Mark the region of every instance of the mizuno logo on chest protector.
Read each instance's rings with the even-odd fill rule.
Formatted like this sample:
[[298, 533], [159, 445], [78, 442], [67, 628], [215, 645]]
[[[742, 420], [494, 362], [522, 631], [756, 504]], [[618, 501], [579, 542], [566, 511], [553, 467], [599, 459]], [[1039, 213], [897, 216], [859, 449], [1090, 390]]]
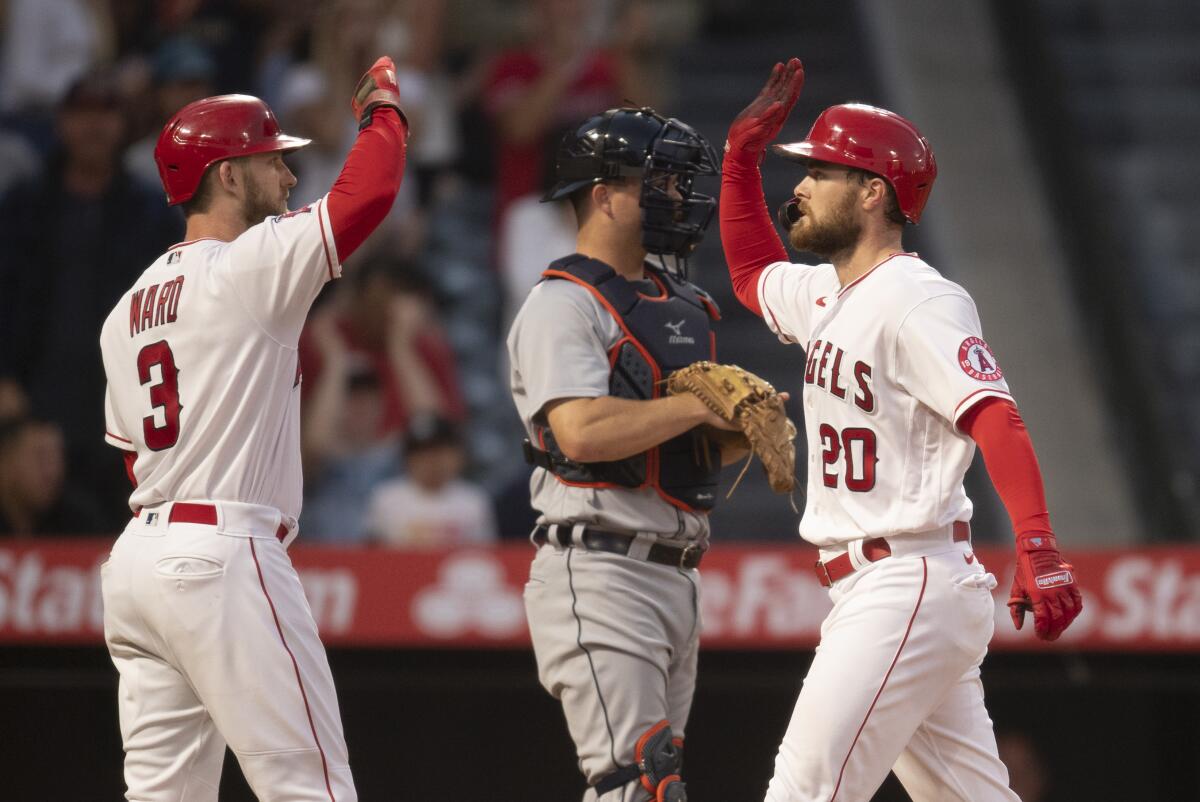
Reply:
[[686, 321], [682, 319], [674, 323], [668, 321], [663, 325], [672, 332], [668, 340], [669, 344], [675, 345], [678, 344], [695, 344], [694, 337], [682, 334], [682, 329]]

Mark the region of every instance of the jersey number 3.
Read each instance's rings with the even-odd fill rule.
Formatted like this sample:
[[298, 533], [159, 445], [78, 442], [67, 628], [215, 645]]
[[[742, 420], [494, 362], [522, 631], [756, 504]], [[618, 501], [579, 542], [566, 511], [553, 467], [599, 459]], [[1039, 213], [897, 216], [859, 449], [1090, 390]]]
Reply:
[[821, 424], [819, 429], [823, 450], [823, 484], [832, 489], [838, 487], [838, 478], [836, 466], [843, 452], [845, 465], [844, 482], [847, 489], [854, 492], [867, 492], [873, 489], [876, 481], [877, 441], [874, 431], [866, 428], [847, 427], [840, 433], [830, 424]]
[[140, 383], [145, 385], [152, 381], [151, 368], [158, 365], [160, 372], [160, 382], [150, 385], [149, 392], [152, 408], [163, 410], [164, 424], [158, 427], [154, 414], [143, 418], [143, 432], [146, 446], [153, 451], [162, 451], [175, 445], [179, 435], [179, 418], [181, 406], [178, 389], [178, 372], [170, 346], [163, 340], [144, 346], [138, 354], [137, 360]]

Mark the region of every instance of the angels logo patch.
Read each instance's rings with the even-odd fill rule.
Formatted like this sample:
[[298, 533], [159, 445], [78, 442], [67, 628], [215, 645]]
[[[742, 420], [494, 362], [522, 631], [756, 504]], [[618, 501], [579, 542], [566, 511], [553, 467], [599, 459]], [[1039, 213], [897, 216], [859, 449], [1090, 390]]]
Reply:
[[960, 365], [966, 374], [977, 380], [984, 381], [997, 381], [1003, 378], [1003, 374], [994, 355], [984, 340], [974, 336], [966, 339], [960, 346], [958, 356]]

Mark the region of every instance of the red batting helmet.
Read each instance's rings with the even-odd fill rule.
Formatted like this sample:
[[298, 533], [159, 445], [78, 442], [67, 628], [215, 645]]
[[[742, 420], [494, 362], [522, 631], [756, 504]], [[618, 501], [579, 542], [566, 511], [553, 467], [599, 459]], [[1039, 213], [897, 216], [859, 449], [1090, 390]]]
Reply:
[[284, 135], [271, 109], [261, 99], [248, 95], [232, 94], [206, 98], [189, 104], [174, 115], [161, 132], [154, 153], [160, 176], [170, 205], [186, 202], [194, 195], [207, 168], [213, 164], [224, 159], [268, 152], [294, 150], [309, 144], [311, 140]]
[[892, 112], [869, 105], [853, 103], [833, 106], [822, 112], [813, 125], [806, 139], [796, 143], [776, 145], [772, 149], [781, 156], [806, 163], [812, 160], [832, 163], [865, 170], [883, 177], [894, 189], [903, 216], [915, 225], [919, 220], [937, 174], [936, 162], [930, 145], [910, 121]]

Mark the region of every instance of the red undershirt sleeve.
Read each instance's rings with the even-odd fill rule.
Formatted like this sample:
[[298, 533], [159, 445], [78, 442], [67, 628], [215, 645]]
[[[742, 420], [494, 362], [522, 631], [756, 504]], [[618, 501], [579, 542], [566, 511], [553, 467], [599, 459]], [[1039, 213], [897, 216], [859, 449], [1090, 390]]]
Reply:
[[1036, 534], [1052, 534], [1042, 478], [1034, 449], [1023, 420], [1014, 404], [1008, 399], [987, 397], [971, 408], [960, 418], [959, 427], [979, 445], [989, 475], [1009, 514], [1016, 535]]
[[729, 270], [733, 289], [740, 302], [757, 315], [763, 316], [758, 297], [758, 283], [761, 272], [769, 264], [788, 261], [788, 255], [772, 223], [763, 192], [757, 154], [735, 150], [726, 153], [723, 164], [719, 214], [721, 240]]
[[380, 107], [373, 110], [371, 123], [361, 131], [328, 197], [328, 213], [340, 263], [344, 262], [382, 221], [390, 210], [399, 189], [405, 166], [407, 127], [394, 108]]

